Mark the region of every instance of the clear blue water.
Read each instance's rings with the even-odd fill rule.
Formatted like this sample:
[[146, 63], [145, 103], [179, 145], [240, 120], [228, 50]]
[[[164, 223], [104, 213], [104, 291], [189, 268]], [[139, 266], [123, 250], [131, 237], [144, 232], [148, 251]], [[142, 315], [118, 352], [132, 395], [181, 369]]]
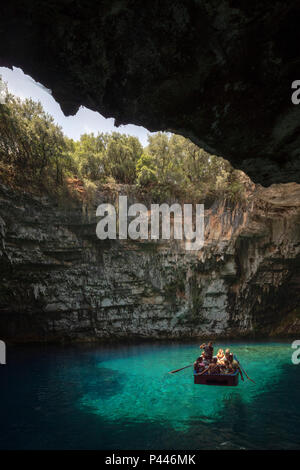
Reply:
[[[7, 449], [206, 449], [300, 449], [300, 367], [291, 363], [291, 342], [236, 342], [231, 346], [248, 373], [257, 383], [240, 382], [238, 387], [221, 387], [193, 385], [192, 367], [170, 376], [169, 371], [191, 363], [199, 354], [198, 344], [165, 343], [107, 346], [37, 347], [7, 348], [7, 366], [0, 366], [0, 419], [1, 423], [0, 448]], [[216, 347], [227, 347], [223, 341]]]

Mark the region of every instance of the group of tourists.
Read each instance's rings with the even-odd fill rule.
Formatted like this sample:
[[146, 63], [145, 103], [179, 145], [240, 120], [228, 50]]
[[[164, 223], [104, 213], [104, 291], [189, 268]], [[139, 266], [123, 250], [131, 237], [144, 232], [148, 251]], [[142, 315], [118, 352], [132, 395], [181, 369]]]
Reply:
[[224, 350], [220, 348], [216, 356], [214, 356], [214, 350], [212, 340], [206, 344], [202, 344], [199, 349], [203, 349], [202, 355], [198, 357], [194, 363], [194, 369], [196, 373], [204, 373], [216, 375], [217, 374], [234, 374], [239, 368], [239, 364], [234, 358], [234, 354], [228, 349]]

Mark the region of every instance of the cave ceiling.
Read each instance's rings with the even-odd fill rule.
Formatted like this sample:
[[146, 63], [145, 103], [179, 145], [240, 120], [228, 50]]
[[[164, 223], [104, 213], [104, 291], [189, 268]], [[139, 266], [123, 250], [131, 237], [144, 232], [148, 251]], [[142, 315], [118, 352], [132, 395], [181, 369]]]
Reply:
[[210, 152], [228, 159], [235, 167], [243, 170], [256, 182], [265, 186], [280, 182], [300, 181], [300, 107], [292, 103], [292, 82], [300, 78], [300, 1], [226, 1], [222, 0], [150, 1], [111, 0], [107, 1], [74, 0], [20, 1], [11, 0], [2, 10], [0, 21], [0, 66], [19, 67], [50, 90], [66, 115], [75, 114], [81, 105], [99, 112], [106, 117], [114, 117], [117, 125], [130, 123], [143, 126], [152, 131], [164, 130], [182, 134]]

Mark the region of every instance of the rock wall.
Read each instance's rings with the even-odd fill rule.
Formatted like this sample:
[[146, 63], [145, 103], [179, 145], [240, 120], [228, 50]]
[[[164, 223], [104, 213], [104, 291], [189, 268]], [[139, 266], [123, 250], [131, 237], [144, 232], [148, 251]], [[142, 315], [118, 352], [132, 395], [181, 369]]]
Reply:
[[112, 201], [116, 195], [102, 192], [97, 194], [94, 205], [89, 211], [79, 205], [67, 208], [61, 207], [48, 199], [14, 191], [0, 184], [0, 338], [13, 341], [49, 341], [64, 340], [91, 341], [104, 338], [162, 338], [258, 335], [285, 335], [300, 332], [299, 290], [300, 280], [300, 186], [291, 183], [263, 189], [250, 184], [246, 200], [232, 205], [223, 201], [206, 202], [205, 233], [205, 247], [197, 252], [188, 252], [177, 242], [119, 241], [100, 241], [96, 236], [95, 208], [99, 203]]

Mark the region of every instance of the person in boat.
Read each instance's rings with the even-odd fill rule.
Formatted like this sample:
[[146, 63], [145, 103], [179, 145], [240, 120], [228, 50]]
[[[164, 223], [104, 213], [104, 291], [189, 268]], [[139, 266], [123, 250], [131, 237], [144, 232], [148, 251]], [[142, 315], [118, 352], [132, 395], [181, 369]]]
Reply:
[[225, 358], [223, 358], [229, 361], [229, 357], [231, 353], [230, 354], [230, 350], [228, 347], [225, 351]]
[[220, 369], [220, 373], [223, 374], [227, 373], [227, 370], [229, 363], [227, 359], [224, 359], [221, 364], [219, 364]]
[[195, 369], [196, 373], [198, 373], [202, 372], [205, 368], [204, 362], [203, 361], [203, 357], [201, 356], [199, 357], [198, 357], [194, 363], [194, 371]]
[[230, 353], [229, 356], [229, 363], [234, 371], [235, 371], [239, 368], [239, 364], [238, 363], [234, 358], [233, 353]]
[[232, 366], [228, 360], [226, 358], [223, 363], [224, 364], [220, 366], [221, 368], [221, 373], [224, 374], [229, 374], [234, 373], [234, 370]]
[[208, 371], [207, 371], [209, 375], [215, 375], [220, 374], [220, 367], [217, 362], [217, 358], [215, 357], [213, 357], [211, 362], [208, 367]]
[[219, 349], [219, 350], [216, 357], [217, 357], [217, 360], [219, 365], [223, 364], [225, 357], [223, 349]]
[[210, 340], [207, 344], [203, 343], [200, 347], [200, 349], [203, 349], [204, 355], [204, 361], [208, 363], [209, 365], [212, 361], [213, 357], [213, 342], [211, 341]]

